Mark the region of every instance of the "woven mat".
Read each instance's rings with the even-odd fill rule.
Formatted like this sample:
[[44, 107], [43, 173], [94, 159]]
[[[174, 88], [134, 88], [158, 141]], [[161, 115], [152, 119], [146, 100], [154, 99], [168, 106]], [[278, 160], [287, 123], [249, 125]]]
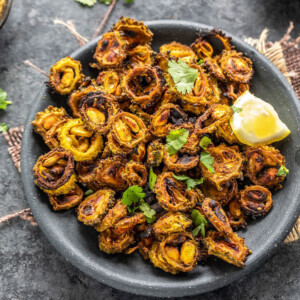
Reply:
[[[268, 29], [263, 31], [258, 39], [248, 38], [244, 40], [253, 46], [273, 62], [292, 85], [299, 99], [300, 99], [300, 50], [298, 47], [300, 40], [300, 36], [296, 39], [292, 40], [290, 34], [293, 28], [292, 22], [287, 32], [281, 40], [276, 42], [267, 42]], [[24, 129], [24, 125], [19, 127], [11, 128], [9, 131], [3, 134], [9, 146], [8, 151], [11, 156], [12, 160], [19, 172], [21, 171], [20, 164], [20, 155], [22, 139], [22, 134]], [[295, 225], [284, 242], [287, 243], [295, 241], [300, 238], [300, 216]]]

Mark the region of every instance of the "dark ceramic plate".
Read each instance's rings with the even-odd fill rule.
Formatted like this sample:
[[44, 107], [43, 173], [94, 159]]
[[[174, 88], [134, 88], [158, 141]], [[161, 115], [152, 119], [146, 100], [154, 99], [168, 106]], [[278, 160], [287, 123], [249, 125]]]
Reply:
[[[246, 245], [254, 252], [247, 258], [245, 269], [239, 269], [220, 260], [212, 260], [206, 266], [199, 265], [191, 272], [174, 276], [154, 267], [137, 253], [129, 256], [123, 255], [108, 255], [99, 251], [97, 241], [97, 232], [91, 227], [87, 227], [78, 222], [73, 211], [63, 212], [54, 212], [48, 203], [47, 196], [35, 186], [32, 169], [38, 157], [48, 151], [41, 138], [33, 132], [30, 122], [38, 111], [42, 111], [49, 105], [66, 107], [66, 98], [53, 93], [43, 85], [33, 105], [26, 124], [23, 140], [21, 157], [22, 175], [27, 200], [40, 227], [48, 239], [66, 259], [81, 270], [99, 281], [119, 289], [133, 293], [154, 296], [180, 296], [198, 294], [219, 288], [241, 278], [261, 265], [265, 259], [269, 257], [282, 242], [292, 228], [299, 214], [300, 207], [299, 194], [300, 189], [299, 180], [300, 176], [299, 123], [299, 101], [288, 83], [277, 68], [253, 48], [233, 36], [233, 43], [239, 51], [243, 52], [253, 60], [255, 73], [251, 90], [257, 96], [271, 103], [292, 132], [285, 140], [276, 145], [285, 156], [290, 173], [283, 189], [274, 194], [274, 206], [269, 214], [265, 217], [256, 221], [252, 221], [244, 232], [238, 233], [246, 239]], [[157, 50], [161, 44], [175, 40], [185, 44], [189, 44], [194, 41], [199, 30], [212, 29], [205, 25], [181, 21], [155, 21], [147, 23], [154, 34], [153, 48]], [[72, 57], [81, 61], [85, 74], [95, 76], [89, 66], [97, 41], [94, 40], [73, 53]]]

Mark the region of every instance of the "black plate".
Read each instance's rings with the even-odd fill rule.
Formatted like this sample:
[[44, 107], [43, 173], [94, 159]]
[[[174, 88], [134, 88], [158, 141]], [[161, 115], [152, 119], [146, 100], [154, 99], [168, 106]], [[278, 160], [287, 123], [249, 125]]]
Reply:
[[[277, 68], [253, 48], [242, 41], [233, 37], [233, 43], [239, 51], [243, 52], [253, 60], [255, 73], [251, 90], [257, 96], [271, 103], [292, 132], [289, 137], [276, 145], [285, 156], [290, 173], [283, 189], [274, 194], [274, 206], [269, 214], [265, 217], [256, 221], [252, 221], [244, 232], [238, 234], [246, 238], [246, 245], [254, 252], [247, 258], [245, 269], [239, 269], [220, 260], [213, 260], [205, 266], [199, 265], [192, 272], [173, 276], [153, 267], [149, 262], [143, 260], [138, 253], [129, 256], [123, 255], [108, 255], [99, 251], [97, 241], [97, 233], [93, 228], [85, 226], [78, 222], [75, 215], [72, 211], [58, 213], [53, 211], [48, 203], [46, 195], [37, 188], [34, 184], [32, 169], [38, 157], [48, 150], [39, 136], [33, 132], [30, 122], [38, 111], [42, 111], [49, 105], [66, 107], [66, 98], [52, 93], [44, 85], [35, 101], [27, 121], [23, 139], [21, 160], [22, 176], [27, 200], [40, 227], [48, 239], [65, 258], [81, 270], [99, 281], [119, 289], [132, 293], [155, 296], [180, 296], [198, 294], [221, 287], [244, 276], [262, 264], [265, 259], [271, 255], [289, 233], [299, 214], [300, 207], [299, 194], [300, 189], [299, 180], [300, 176], [299, 123], [299, 105], [298, 100], [292, 88]], [[181, 21], [155, 21], [147, 23], [154, 34], [153, 48], [157, 50], [160, 45], [175, 40], [188, 44], [194, 41], [199, 31], [212, 28], [205, 25]], [[95, 75], [89, 66], [97, 41], [94, 40], [73, 53], [72, 57], [81, 61], [86, 75]]]

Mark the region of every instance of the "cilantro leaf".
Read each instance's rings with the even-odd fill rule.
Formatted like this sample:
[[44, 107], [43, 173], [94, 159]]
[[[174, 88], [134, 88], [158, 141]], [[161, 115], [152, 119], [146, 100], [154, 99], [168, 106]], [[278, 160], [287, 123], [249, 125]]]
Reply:
[[202, 64], [204, 60], [202, 59], [200, 59], [197, 64], [200, 65]]
[[153, 209], [151, 209], [150, 205], [147, 203], [142, 199], [140, 201], [139, 208], [144, 214], [148, 223], [153, 223], [155, 221], [156, 217], [155, 218], [156, 211]]
[[[83, 5], [91, 7], [92, 6], [95, 4], [96, 4], [97, 0], [74, 0], [77, 2]], [[102, 2], [101, 0], [100, 2]]]
[[143, 193], [143, 189], [140, 187], [136, 185], [132, 185], [134, 186], [130, 186], [123, 194], [121, 202], [125, 205], [130, 206], [134, 203], [140, 202], [139, 201], [139, 200], [144, 198], [145, 197], [145, 193]]
[[178, 92], [183, 94], [191, 92], [193, 87], [194, 87], [194, 83], [198, 75], [198, 70], [193, 68], [190, 68], [185, 62], [180, 60], [176, 61], [169, 60], [168, 63], [168, 72], [171, 76], [175, 84], [176, 88]]
[[85, 193], [86, 196], [88, 196], [94, 193], [94, 191], [92, 189], [88, 189]]
[[199, 144], [205, 151], [207, 147], [211, 142], [211, 139], [209, 137], [205, 136], [201, 139], [201, 140]]
[[238, 113], [242, 111], [242, 108], [234, 106], [231, 106], [231, 108], [233, 111], [233, 113]]
[[134, 0], [125, 0], [125, 3], [129, 4], [134, 2]]
[[207, 168], [210, 173], [215, 173], [215, 171], [213, 167], [214, 162], [214, 158], [209, 154], [211, 153], [206, 152], [202, 152], [200, 158], [201, 163]]
[[192, 232], [193, 235], [196, 236], [198, 235], [199, 231], [201, 231], [201, 234], [204, 239], [205, 235], [205, 226], [207, 225], [207, 221], [205, 218], [198, 210], [194, 209], [193, 210], [191, 216], [192, 219], [194, 224], [196, 227]]
[[3, 123], [0, 125], [0, 133], [3, 133], [8, 131], [9, 127], [7, 124]]
[[157, 175], [154, 173], [152, 168], [150, 168], [149, 177], [149, 186], [152, 191], [153, 191], [153, 189], [155, 185], [157, 179]]
[[289, 171], [283, 164], [279, 169], [277, 175], [278, 176], [286, 176], [288, 173], [289, 175]]
[[177, 153], [187, 142], [188, 137], [189, 135], [189, 131], [183, 128], [182, 129], [176, 130], [171, 130], [169, 134], [166, 138], [167, 142], [166, 146], [167, 152], [171, 155], [173, 155]]
[[197, 179], [193, 179], [187, 176], [183, 175], [175, 175], [173, 172], [172, 174], [175, 179], [182, 181], [185, 181], [187, 186], [187, 191], [188, 191], [195, 187], [195, 186], [203, 183], [203, 178]]
[[5, 109], [8, 107], [6, 106], [12, 104], [12, 102], [11, 101], [7, 101], [7, 93], [3, 90], [0, 87], [0, 109], [6, 110]]

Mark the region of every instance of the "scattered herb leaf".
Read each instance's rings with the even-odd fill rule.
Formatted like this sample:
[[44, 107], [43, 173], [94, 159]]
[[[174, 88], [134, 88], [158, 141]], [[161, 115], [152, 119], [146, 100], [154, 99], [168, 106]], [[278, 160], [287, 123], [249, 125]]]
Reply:
[[85, 193], [86, 196], [88, 196], [94, 193], [94, 191], [92, 189], [88, 189]]
[[200, 65], [202, 64], [204, 60], [202, 59], [200, 59], [197, 64]]
[[194, 83], [198, 75], [198, 70], [193, 68], [190, 68], [184, 61], [178, 60], [177, 62], [169, 59], [168, 64], [168, 71], [172, 78], [175, 84], [176, 88], [178, 92], [183, 94], [191, 92], [194, 86]]
[[5, 109], [8, 107], [6, 106], [12, 104], [12, 102], [11, 101], [7, 101], [7, 93], [3, 90], [0, 87], [0, 109], [6, 110]]
[[169, 134], [166, 138], [167, 142], [166, 146], [168, 154], [172, 155], [176, 154], [187, 142], [187, 140], [189, 135], [189, 131], [183, 128], [182, 129], [176, 130], [171, 130]]
[[95, 4], [96, 4], [97, 0], [74, 0], [77, 2], [83, 5], [91, 7], [92, 6]]
[[206, 150], [208, 145], [211, 143], [211, 139], [209, 137], [205, 136], [200, 140], [200, 141], [199, 145], [205, 150]]
[[280, 176], [287, 176], [285, 175], [289, 174], [289, 170], [284, 166], [282, 165], [279, 169], [277, 175]]
[[193, 222], [196, 227], [192, 232], [193, 235], [196, 236], [198, 235], [199, 231], [201, 231], [201, 234], [204, 239], [205, 235], [205, 227], [207, 223], [207, 221], [205, 218], [198, 210], [194, 209], [192, 212], [191, 217], [193, 221]]
[[[123, 194], [121, 202], [125, 205], [127, 205], [128, 212], [132, 214], [138, 209], [143, 212], [145, 216], [148, 223], [153, 223], [155, 220], [155, 216], [156, 212], [149, 206], [149, 204], [144, 201], [145, 193], [144, 193], [142, 188], [136, 185], [132, 185], [134, 186], [129, 187]], [[131, 205], [134, 204], [133, 208]]]
[[215, 173], [215, 171], [213, 167], [214, 162], [214, 158], [209, 154], [211, 153], [206, 152], [202, 152], [200, 158], [201, 163], [207, 168], [210, 173]]
[[8, 131], [9, 127], [7, 124], [3, 123], [0, 125], [0, 132], [3, 133]]
[[183, 181], [185, 181], [187, 186], [187, 191], [191, 190], [193, 188], [198, 185], [203, 183], [203, 179], [202, 177], [199, 179], [193, 179], [187, 176], [183, 175], [176, 175], [173, 173], [172, 172], [173, 177], [178, 180]]
[[132, 185], [134, 186], [130, 186], [123, 194], [121, 202], [125, 205], [130, 206], [134, 203], [135, 203], [139, 202], [139, 200], [144, 198], [145, 197], [145, 193], [144, 193], [142, 188], [136, 185]]
[[231, 106], [231, 110], [232, 109], [234, 113], [238, 113], [242, 111], [242, 108], [234, 106]]
[[150, 168], [149, 177], [149, 186], [152, 191], [153, 191], [153, 189], [155, 185], [157, 179], [157, 175], [154, 173], [152, 168]]

